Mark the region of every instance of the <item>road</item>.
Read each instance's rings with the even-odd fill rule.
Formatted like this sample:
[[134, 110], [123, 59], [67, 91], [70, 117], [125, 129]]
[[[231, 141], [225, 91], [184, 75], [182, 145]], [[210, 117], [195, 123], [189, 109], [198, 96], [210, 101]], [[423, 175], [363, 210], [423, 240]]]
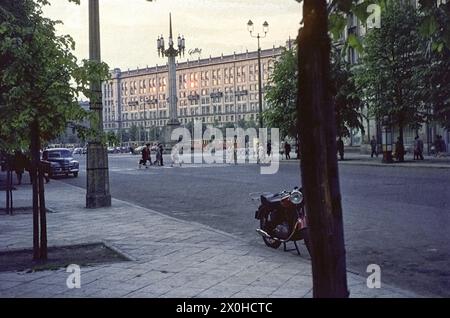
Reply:
[[[378, 264], [382, 270], [382, 281], [414, 291], [423, 296], [450, 296], [450, 169], [359, 166], [355, 165], [340, 165], [340, 174], [343, 203], [348, 270], [366, 276], [367, 265]], [[139, 170], [137, 166], [138, 156], [126, 155], [109, 155], [111, 196], [178, 218], [202, 223], [240, 237], [252, 244], [264, 244], [255, 231], [258, 224], [254, 217], [256, 207], [249, 198], [249, 193], [263, 191], [274, 192], [300, 185], [299, 166], [296, 161], [282, 162], [278, 173], [274, 175], [260, 175], [258, 165], [192, 165], [181, 167], [155, 167]], [[80, 157], [81, 172], [78, 178], [60, 179], [65, 182], [85, 188], [86, 179], [84, 158]], [[302, 257], [306, 257], [306, 249], [302, 248], [304, 252]]]

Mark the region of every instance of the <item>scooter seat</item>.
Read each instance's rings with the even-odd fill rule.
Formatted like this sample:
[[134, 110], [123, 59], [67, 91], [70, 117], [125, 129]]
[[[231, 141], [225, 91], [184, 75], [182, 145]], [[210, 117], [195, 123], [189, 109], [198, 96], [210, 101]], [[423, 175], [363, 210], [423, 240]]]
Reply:
[[261, 202], [264, 206], [265, 205], [272, 207], [275, 207], [279, 205], [282, 197], [278, 194], [269, 194], [267, 195], [262, 195], [261, 198]]

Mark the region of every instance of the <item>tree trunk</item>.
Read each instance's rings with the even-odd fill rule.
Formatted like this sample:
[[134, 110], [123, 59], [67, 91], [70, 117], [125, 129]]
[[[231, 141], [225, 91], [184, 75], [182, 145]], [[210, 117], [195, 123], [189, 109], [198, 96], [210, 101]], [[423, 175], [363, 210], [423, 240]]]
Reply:
[[328, 34], [328, 20], [326, 0], [305, 0], [303, 9], [304, 19], [304, 28], [300, 31], [298, 56], [299, 70], [298, 100], [299, 128], [302, 156], [301, 169], [312, 251], [313, 293], [314, 298], [333, 297], [348, 297], [344, 240], [342, 211], [337, 160], [337, 154], [335, 111], [330, 94], [330, 40]]
[[39, 131], [38, 124], [35, 120], [31, 126], [31, 152], [32, 160], [31, 171], [33, 194], [32, 193], [33, 199], [33, 259], [37, 261], [40, 257], [39, 236], [39, 186], [38, 173], [37, 173], [40, 161], [40, 151], [38, 129]]
[[39, 201], [40, 223], [40, 260], [47, 260], [47, 236], [46, 213], [46, 209], [45, 200], [43, 176], [44, 171], [42, 166], [40, 164], [38, 176], [39, 184]]
[[399, 159], [400, 162], [404, 162], [404, 130], [403, 123], [400, 123], [399, 126], [399, 136], [401, 145], [403, 145], [403, 148], [401, 153]]
[[9, 186], [10, 182], [10, 172], [9, 167], [7, 167], [6, 178], [5, 190], [6, 196], [6, 214], [9, 215], [10, 213], [10, 190]]
[[12, 195], [13, 188], [13, 184], [12, 159], [8, 157], [7, 162], [6, 166], [7, 166], [6, 172], [7, 170], [6, 187], [6, 214], [8, 215], [12, 215], [13, 213], [13, 193]]

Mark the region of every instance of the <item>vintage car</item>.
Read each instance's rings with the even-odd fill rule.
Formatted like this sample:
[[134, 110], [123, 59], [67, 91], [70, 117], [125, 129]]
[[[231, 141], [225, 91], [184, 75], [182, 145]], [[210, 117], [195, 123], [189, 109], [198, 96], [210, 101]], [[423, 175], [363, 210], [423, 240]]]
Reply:
[[79, 169], [79, 162], [73, 159], [72, 153], [69, 149], [63, 148], [57, 148], [53, 149], [48, 149], [43, 152], [42, 157], [42, 161], [46, 164], [48, 171], [50, 177], [61, 175], [69, 176], [69, 174], [73, 174], [74, 177], [78, 177]]

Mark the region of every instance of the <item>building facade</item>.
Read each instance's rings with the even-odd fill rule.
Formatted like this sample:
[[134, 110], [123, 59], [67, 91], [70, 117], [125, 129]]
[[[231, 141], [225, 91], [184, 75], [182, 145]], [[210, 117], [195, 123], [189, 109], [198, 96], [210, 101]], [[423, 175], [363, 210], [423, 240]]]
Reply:
[[[198, 122], [220, 126], [230, 123], [236, 124], [241, 120], [257, 122], [259, 117], [258, 84], [258, 51], [230, 55], [177, 63], [177, 110], [178, 118], [182, 125]], [[104, 130], [117, 132], [129, 130], [133, 125], [148, 131], [164, 127], [169, 122], [168, 87], [168, 65], [142, 69], [129, 70], [123, 73], [120, 69], [113, 69], [111, 80], [102, 84]], [[262, 79], [263, 94], [275, 61], [281, 54], [283, 47], [261, 50]], [[263, 100], [263, 110], [267, 106]]]

